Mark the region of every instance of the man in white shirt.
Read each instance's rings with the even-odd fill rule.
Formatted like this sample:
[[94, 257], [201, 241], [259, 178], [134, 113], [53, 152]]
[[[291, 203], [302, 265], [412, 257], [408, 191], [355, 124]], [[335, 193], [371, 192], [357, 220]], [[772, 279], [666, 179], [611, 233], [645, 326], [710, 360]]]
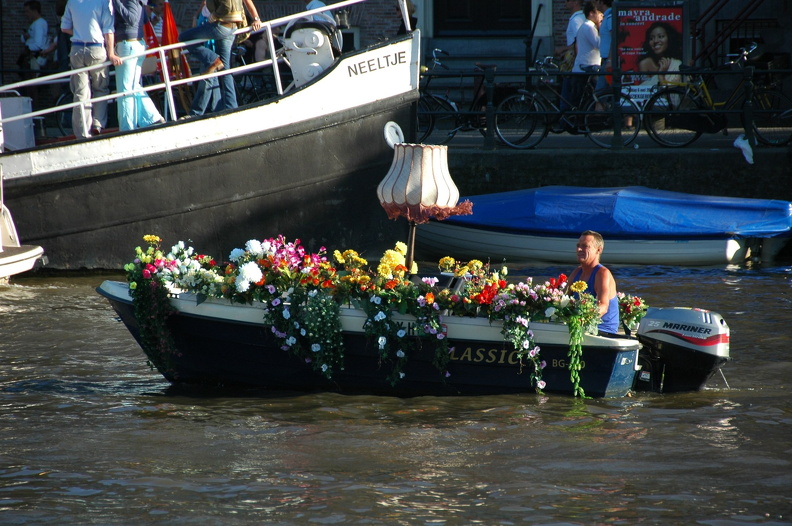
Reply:
[[48, 31], [48, 23], [41, 15], [41, 3], [37, 0], [27, 0], [24, 4], [24, 10], [27, 17], [31, 23], [27, 30], [23, 33], [21, 38], [27, 49], [28, 57], [28, 62], [25, 66], [35, 71], [40, 70], [42, 65], [46, 63], [46, 59], [41, 56], [41, 52], [48, 48], [49, 44]]
[[[115, 65], [121, 65], [121, 58], [115, 54], [114, 19], [112, 5], [108, 0], [69, 0], [61, 20], [61, 29], [64, 33], [72, 35], [71, 40], [70, 63], [73, 70], [105, 63], [108, 59]], [[109, 76], [108, 67], [104, 66], [93, 70], [72, 75], [70, 79], [70, 84], [75, 102], [87, 101], [94, 97], [106, 96], [109, 92]], [[107, 112], [107, 100], [84, 105], [84, 112], [80, 106], [73, 108], [72, 126], [76, 137], [87, 138], [99, 134], [106, 124]]]
[[585, 17], [583, 11], [583, 0], [565, 0], [565, 7], [572, 13], [569, 20], [565, 34], [566, 40], [566, 44], [555, 48], [555, 55], [562, 58], [567, 52], [574, 51], [574, 46], [577, 33], [580, 27], [585, 21]]
[[572, 72], [578, 74], [571, 76], [572, 83], [569, 102], [573, 105], [578, 105], [590, 75], [585, 74], [585, 66], [600, 66], [601, 60], [599, 49], [600, 44], [599, 29], [603, 19], [603, 15], [592, 2], [585, 2], [584, 7], [584, 12], [586, 19], [578, 31], [576, 39], [577, 52]]

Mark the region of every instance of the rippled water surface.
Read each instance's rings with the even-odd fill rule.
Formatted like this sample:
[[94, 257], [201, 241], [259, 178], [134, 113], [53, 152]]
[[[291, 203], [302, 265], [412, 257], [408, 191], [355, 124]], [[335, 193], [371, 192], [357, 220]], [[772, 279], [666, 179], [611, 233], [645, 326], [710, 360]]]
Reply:
[[[363, 396], [279, 394], [252, 397], [206, 396], [176, 391], [146, 365], [142, 352], [94, 289], [106, 276], [52, 278], [23, 276], [0, 288], [0, 521], [4, 524], [335, 524], [631, 525], [636, 524], [692, 525], [792, 524], [792, 404], [790, 397], [792, 329], [792, 267], [755, 269], [614, 268], [621, 290], [640, 294], [653, 306], [699, 306], [722, 313], [732, 329], [732, 360], [724, 370], [728, 386], [718, 375], [703, 392], [672, 395], [642, 394], [622, 399], [580, 401], [557, 395], [401, 399]], [[562, 269], [524, 269], [523, 273], [545, 278]]]

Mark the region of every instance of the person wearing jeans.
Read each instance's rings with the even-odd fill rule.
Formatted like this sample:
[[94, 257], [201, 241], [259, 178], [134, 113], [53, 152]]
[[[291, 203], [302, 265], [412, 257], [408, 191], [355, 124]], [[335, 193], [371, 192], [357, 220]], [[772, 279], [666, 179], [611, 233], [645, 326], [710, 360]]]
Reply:
[[[61, 31], [71, 35], [70, 65], [75, 70], [86, 67], [99, 65], [109, 59], [116, 66], [121, 65], [121, 59], [115, 54], [114, 47], [115, 40], [112, 8], [110, 2], [99, 0], [86, 0], [77, 2], [71, 1], [67, 3], [61, 22]], [[70, 83], [75, 102], [83, 102], [95, 97], [100, 97], [109, 94], [109, 82], [108, 67], [104, 66], [86, 72], [76, 73], [71, 76]], [[94, 103], [86, 103], [73, 109], [72, 125], [75, 135], [79, 138], [86, 138], [99, 134], [106, 124], [107, 100]]]
[[[196, 116], [217, 111], [220, 99], [220, 86], [217, 78], [213, 77], [198, 81], [188, 116]], [[209, 40], [202, 46], [191, 48], [191, 54], [200, 62], [202, 74], [213, 72], [212, 67], [216, 62], [218, 58], [213, 40]], [[206, 5], [207, 1], [203, 0], [201, 6], [196, 15], [194, 27], [201, 26], [207, 24], [211, 15]], [[216, 65], [214, 70], [219, 69]]]
[[119, 130], [126, 131], [164, 122], [163, 118], [146, 92], [128, 93], [141, 87], [142, 64], [146, 56], [141, 54], [145, 51], [144, 37], [144, 27], [147, 16], [143, 0], [113, 0], [115, 15], [116, 55], [123, 58], [138, 54], [139, 56], [125, 60], [115, 68], [117, 93], [127, 93], [118, 99], [118, 112]]
[[[215, 10], [210, 13], [209, 23], [186, 30], [179, 35], [179, 40], [183, 42], [199, 39], [205, 40], [210, 39], [214, 40], [216, 52], [220, 63], [210, 66], [210, 70], [230, 69], [231, 65], [231, 53], [235, 38], [234, 31], [243, 25], [243, 3], [253, 17], [252, 31], [257, 31], [262, 25], [252, 0], [216, 0], [215, 5]], [[221, 98], [218, 110], [232, 109], [237, 107], [236, 93], [232, 74], [227, 74], [219, 77]], [[199, 43], [189, 48], [192, 53], [197, 47], [203, 45]]]

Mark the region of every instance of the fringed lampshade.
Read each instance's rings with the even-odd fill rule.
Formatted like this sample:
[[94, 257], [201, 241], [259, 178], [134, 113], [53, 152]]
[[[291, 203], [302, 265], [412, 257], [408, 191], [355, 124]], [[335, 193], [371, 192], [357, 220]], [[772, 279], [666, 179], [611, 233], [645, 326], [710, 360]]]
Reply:
[[449, 173], [447, 159], [447, 146], [398, 143], [394, 145], [394, 158], [388, 173], [379, 185], [377, 191], [378, 197], [389, 218], [405, 217], [410, 223], [408, 246], [407, 269], [412, 268], [416, 224], [428, 222], [432, 217], [441, 220], [454, 215], [472, 214], [472, 203], [468, 201], [458, 204], [459, 192]]

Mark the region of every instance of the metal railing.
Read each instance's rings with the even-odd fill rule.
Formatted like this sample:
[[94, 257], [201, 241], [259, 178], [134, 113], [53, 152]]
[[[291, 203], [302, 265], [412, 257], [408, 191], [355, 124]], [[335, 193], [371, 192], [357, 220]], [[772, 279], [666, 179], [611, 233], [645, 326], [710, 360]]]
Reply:
[[[427, 92], [454, 101], [458, 107], [454, 110], [438, 110], [431, 113], [442, 117], [459, 116], [469, 121], [479, 117], [485, 119], [487, 123], [495, 122], [498, 105], [504, 98], [521, 90], [531, 91], [543, 88], [535, 82], [540, 78], [553, 77], [550, 83], [560, 88], [563, 79], [577, 73], [542, 70], [534, 68], [528, 71], [488, 68], [484, 71], [471, 69], [447, 70], [436, 69], [424, 71], [422, 75], [425, 79], [423, 84], [428, 86]], [[792, 70], [762, 70], [749, 66], [739, 70], [717, 69], [686, 69], [682, 74], [687, 78], [697, 75], [722, 79], [723, 85], [728, 81], [741, 82], [740, 92], [733, 93], [730, 89], [715, 89], [718, 95], [732, 93], [730, 100], [752, 102], [756, 90], [775, 90], [783, 94], [779, 81], [766, 81], [772, 77], [777, 79], [790, 74]], [[615, 95], [620, 92], [633, 99], [641, 110], [642, 120], [644, 115], [643, 106], [654, 93], [669, 86], [659, 81], [652, 87], [635, 85], [631, 82], [636, 75], [650, 77], [662, 75], [667, 72], [622, 72], [621, 76], [614, 75], [613, 71], [603, 71], [589, 74], [594, 77], [604, 76], [613, 77], [608, 89]], [[739, 117], [744, 124], [744, 132], [749, 139], [753, 137], [752, 123], [757, 109], [753, 103], [723, 105], [725, 98], [718, 97], [714, 108], [704, 108], [690, 109], [691, 113], [708, 115], [717, 113]], [[480, 106], [473, 107], [469, 104], [476, 95], [473, 91], [473, 77], [484, 77], [483, 83], [485, 98]], [[614, 149], [621, 148], [620, 139], [621, 105], [615, 104], [612, 110], [614, 125]], [[481, 128], [484, 149], [491, 150], [496, 148], [495, 126], [488, 126]], [[533, 113], [552, 120], [560, 115], [554, 108]], [[580, 108], [566, 110], [569, 115], [583, 116], [596, 113]], [[526, 82], [499, 82], [498, 79], [521, 77], [526, 78]], [[635, 96], [640, 91], [640, 97]]]
[[[268, 67], [272, 69], [278, 95], [283, 95], [285, 91], [281, 81], [280, 65], [285, 59], [275, 50], [276, 35], [272, 29], [284, 26], [293, 21], [312, 16], [323, 12], [340, 10], [368, 0], [345, 0], [321, 8], [303, 11], [290, 15], [262, 22], [262, 28], [254, 33], [266, 32], [269, 58], [262, 61], [227, 69], [204, 75], [191, 76], [184, 78], [171, 78], [169, 64], [175, 60], [180, 60], [180, 56], [172, 57], [171, 50], [180, 50], [205, 42], [210, 39], [200, 39], [147, 49], [143, 52], [123, 57], [123, 60], [136, 60], [142, 56], [157, 55], [162, 73], [162, 82], [146, 85], [132, 91], [116, 92], [103, 96], [33, 111], [0, 119], [0, 124], [4, 125], [11, 122], [45, 116], [54, 113], [75, 108], [83, 112], [86, 106], [96, 102], [107, 101], [133, 94], [164, 89], [167, 103], [168, 115], [164, 117], [173, 121], [177, 119], [176, 106], [174, 102], [174, 89], [200, 80], [229, 75], [233, 75], [254, 70], [263, 70]], [[111, 66], [111, 62], [107, 61], [98, 65], [60, 72], [0, 86], [0, 97], [30, 87], [65, 83], [72, 75]], [[236, 30], [235, 35], [252, 31], [249, 27]]]

